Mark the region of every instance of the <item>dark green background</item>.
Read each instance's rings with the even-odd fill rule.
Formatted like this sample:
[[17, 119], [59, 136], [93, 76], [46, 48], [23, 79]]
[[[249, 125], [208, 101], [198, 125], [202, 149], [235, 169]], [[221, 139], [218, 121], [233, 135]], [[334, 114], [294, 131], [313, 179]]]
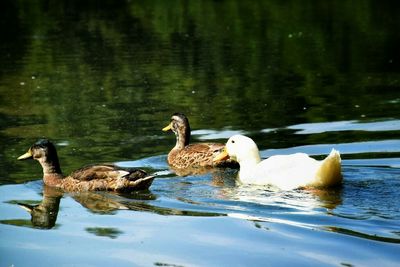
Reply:
[[42, 1], [0, 1], [0, 34], [0, 169], [1, 183], [19, 182], [33, 179], [32, 173], [40, 177], [39, 166], [16, 163], [15, 158], [22, 153], [39, 137], [46, 137], [67, 147], [60, 147], [59, 154], [67, 172], [89, 162], [137, 159], [148, 156], [167, 154], [172, 145], [174, 137], [159, 130], [168, 123], [171, 114], [178, 111], [187, 113], [194, 129], [229, 129], [245, 131], [255, 139], [261, 148], [279, 148], [305, 144], [350, 142], [393, 138], [397, 132], [375, 133], [356, 132], [307, 136], [293, 136], [289, 130], [271, 134], [260, 134], [260, 129], [281, 128], [298, 123], [349, 120], [371, 121], [398, 118], [400, 93], [400, 33], [399, 4], [394, 1]]

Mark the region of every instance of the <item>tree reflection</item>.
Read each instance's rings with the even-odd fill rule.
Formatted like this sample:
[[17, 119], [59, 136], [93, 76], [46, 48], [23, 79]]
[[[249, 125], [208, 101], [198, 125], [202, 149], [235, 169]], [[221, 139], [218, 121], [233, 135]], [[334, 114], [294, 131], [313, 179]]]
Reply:
[[[376, 117], [397, 117], [396, 109], [387, 102], [394, 99], [399, 85], [399, 22], [397, 18], [398, 2], [376, 4], [374, 0], [364, 1], [361, 6], [339, 1], [328, 2], [310, 1], [306, 3], [295, 1], [209, 1], [203, 2], [165, 1], [17, 1], [5, 0], [0, 3], [2, 14], [0, 29], [2, 33], [0, 64], [5, 67], [0, 70], [0, 119], [1, 137], [5, 139], [52, 136], [56, 139], [68, 139], [75, 148], [84, 143], [88, 149], [84, 152], [91, 155], [108, 144], [107, 161], [148, 155], [159, 155], [168, 151], [168, 143], [156, 142], [151, 137], [158, 135], [159, 121], [164, 121], [166, 114], [187, 110], [196, 127], [211, 129], [226, 127], [249, 130], [279, 127], [303, 122], [342, 120], [359, 118], [361, 114], [372, 114]], [[5, 158], [0, 173], [4, 176], [15, 171], [17, 165]], [[1, 150], [10, 153], [15, 149], [14, 141], [0, 143]], [[290, 136], [289, 144], [317, 141]], [[71, 166], [79, 166], [80, 159], [70, 156]], [[282, 139], [268, 143], [282, 145]], [[379, 14], [387, 14], [387, 19], [382, 20]], [[133, 147], [139, 139], [142, 146]], [[375, 98], [375, 105], [370, 105], [371, 98]], [[100, 148], [91, 144], [103, 144]]]

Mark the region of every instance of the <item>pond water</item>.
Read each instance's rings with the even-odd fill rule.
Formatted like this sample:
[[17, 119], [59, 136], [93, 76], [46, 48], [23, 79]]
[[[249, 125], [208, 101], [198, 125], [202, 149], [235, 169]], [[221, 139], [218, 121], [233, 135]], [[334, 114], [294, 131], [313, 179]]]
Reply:
[[[399, 4], [392, 1], [363, 1], [358, 3], [339, 1], [144, 1], [10, 1], [0, 2], [0, 64], [0, 266], [7, 266], [299, 266], [399, 266], [400, 260], [400, 36]], [[161, 132], [174, 112], [184, 112], [191, 122], [193, 142], [225, 142], [232, 134], [241, 133], [252, 137], [259, 146], [263, 158], [278, 154], [304, 152], [320, 159], [333, 148], [342, 152], [344, 183], [339, 189], [276, 191], [268, 187], [235, 185], [236, 170], [222, 169], [199, 175], [177, 176], [167, 165], [166, 158], [175, 141], [173, 134]], [[51, 139], [57, 146], [62, 168], [66, 174], [88, 163], [113, 162], [122, 166], [140, 167], [158, 175], [149, 191], [121, 194], [101, 192], [60, 194], [42, 184], [41, 167], [35, 162], [18, 162], [16, 158], [38, 139], [45, 137]], [[21, 205], [39, 205], [32, 217]]]

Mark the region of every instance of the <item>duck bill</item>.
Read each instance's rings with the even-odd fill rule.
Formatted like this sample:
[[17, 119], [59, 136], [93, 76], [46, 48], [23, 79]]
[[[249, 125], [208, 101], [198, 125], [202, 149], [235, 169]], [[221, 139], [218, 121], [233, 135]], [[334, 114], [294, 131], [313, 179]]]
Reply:
[[170, 123], [170, 124], [163, 128], [162, 131], [167, 131], [171, 130], [172, 126], [172, 123]]
[[28, 159], [33, 158], [33, 156], [30, 148], [28, 151], [29, 152], [27, 152], [16, 159], [19, 160], [24, 160]]
[[34, 208], [35, 207], [27, 204], [19, 203], [17, 203], [19, 207], [20, 207], [30, 213], [32, 213]]
[[221, 161], [226, 160], [230, 157], [229, 156], [227, 152], [226, 147], [224, 147], [224, 148], [215, 158], [214, 156], [213, 162], [217, 162]]

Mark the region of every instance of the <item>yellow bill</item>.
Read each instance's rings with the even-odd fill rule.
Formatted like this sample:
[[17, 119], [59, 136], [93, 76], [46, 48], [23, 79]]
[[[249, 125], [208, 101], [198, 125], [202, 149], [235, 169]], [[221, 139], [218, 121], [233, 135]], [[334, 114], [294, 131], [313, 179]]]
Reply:
[[172, 126], [172, 123], [170, 123], [170, 124], [163, 128], [162, 131], [167, 131], [171, 130]]
[[226, 147], [224, 147], [222, 151], [215, 157], [214, 156], [213, 162], [216, 162], [228, 159], [229, 157], [228, 153], [227, 152]]
[[31, 149], [29, 149], [28, 152], [27, 152], [16, 159], [19, 160], [23, 160], [27, 159], [32, 158], [33, 155], [32, 154]]

